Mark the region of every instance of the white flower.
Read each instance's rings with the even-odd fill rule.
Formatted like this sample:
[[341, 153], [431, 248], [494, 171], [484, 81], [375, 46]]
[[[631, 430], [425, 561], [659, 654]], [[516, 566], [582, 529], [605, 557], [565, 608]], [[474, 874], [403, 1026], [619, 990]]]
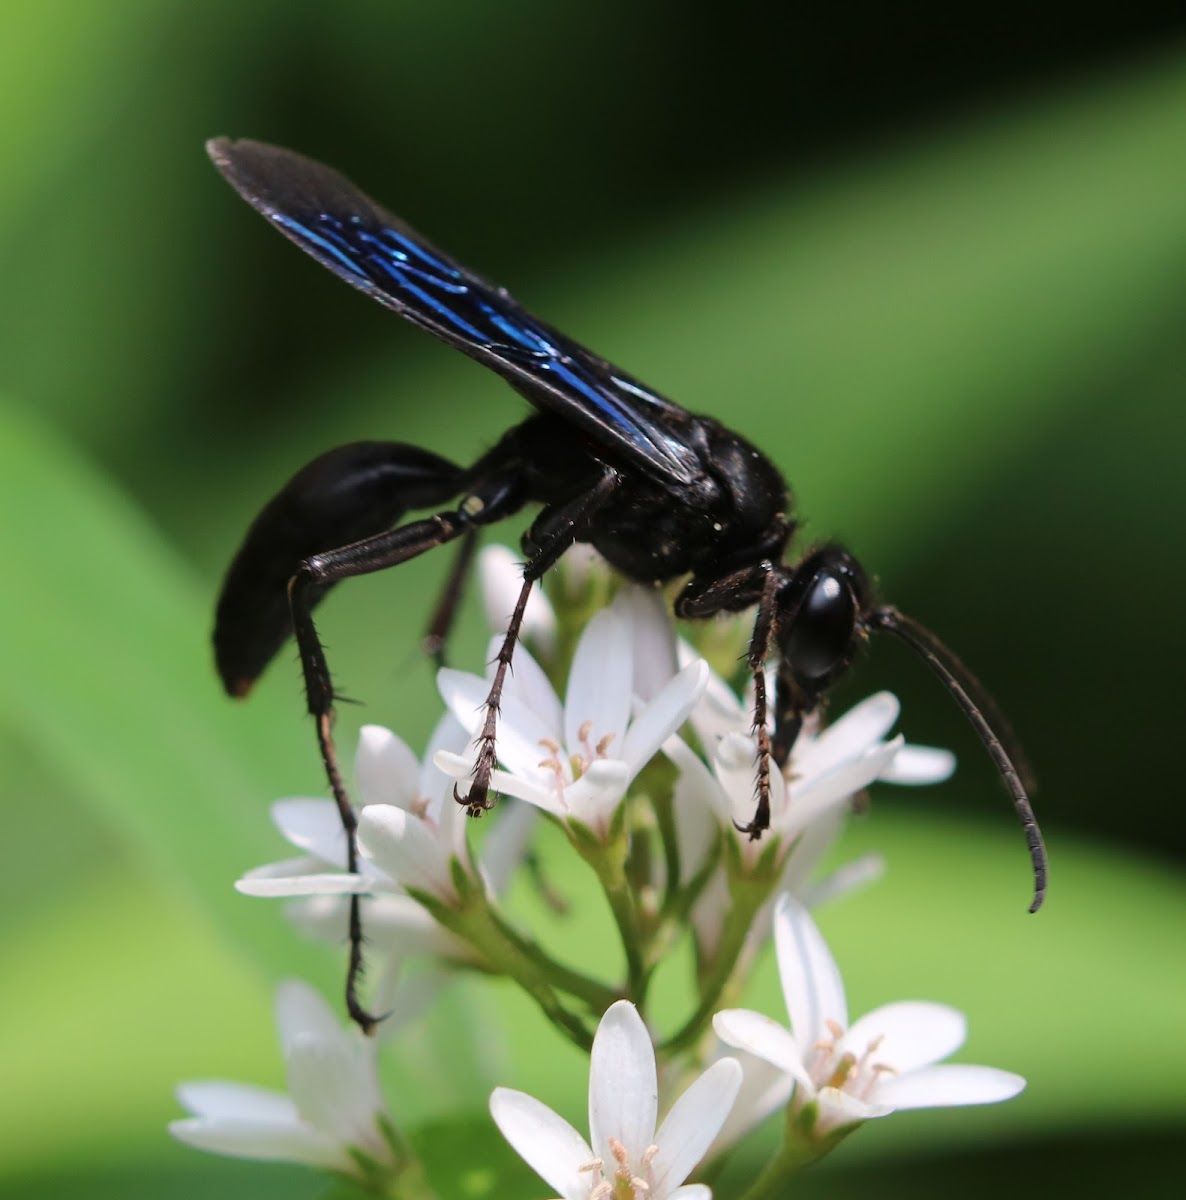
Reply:
[[[346, 907], [327, 898], [357, 893], [366, 895], [367, 940], [398, 940], [427, 928], [422, 910], [402, 892], [409, 885], [451, 900], [454, 896], [451, 863], [455, 858], [473, 870], [465, 837], [464, 814], [452, 797], [454, 781], [433, 764], [437, 752], [464, 748], [469, 735], [447, 712], [434, 730], [422, 764], [397, 734], [375, 724], [362, 727], [355, 762], [355, 788], [361, 799], [358, 834], [361, 856], [357, 874], [346, 873], [346, 840], [334, 802], [322, 799], [298, 798], [279, 801], [272, 808], [273, 819], [286, 839], [305, 854], [248, 871], [235, 885], [241, 893], [260, 896], [308, 897], [309, 901], [293, 914], [299, 925], [318, 936], [328, 932], [340, 939]], [[531, 824], [514, 820], [486, 841], [483, 869], [501, 888], [524, 850]]]
[[[469, 740], [465, 732], [447, 712], [433, 732], [422, 765], [398, 735], [377, 725], [362, 727], [354, 767], [355, 789], [362, 802], [359, 841], [361, 853], [358, 873], [346, 873], [346, 840], [334, 801], [293, 797], [273, 804], [272, 817], [283, 836], [304, 854], [246, 872], [235, 888], [248, 895], [290, 897], [287, 914], [305, 935], [341, 945], [348, 931], [348, 895], [362, 894], [362, 922], [375, 985], [371, 1001], [373, 1010], [398, 1014], [380, 1027], [387, 1038], [424, 1007], [425, 997], [446, 978], [439, 972], [404, 979], [403, 969], [410, 955], [427, 955], [451, 961], [472, 962], [478, 957], [472, 947], [440, 926], [420, 903], [404, 892], [405, 885], [417, 886], [449, 900], [454, 895], [450, 863], [455, 857], [471, 868], [464, 836], [464, 816], [452, 797], [453, 781], [431, 763], [437, 749], [463, 747]], [[531, 822], [522, 814], [508, 814], [484, 841], [482, 873], [492, 893], [503, 891], [530, 838]]]
[[[435, 739], [426, 752], [423, 769], [445, 784], [438, 787], [435, 801], [422, 815], [394, 804], [366, 806], [359, 815], [358, 844], [364, 859], [403, 886], [427, 892], [450, 904], [458, 900], [452, 865], [458, 861], [474, 874], [466, 840], [466, 813], [453, 796], [454, 782], [434, 763], [437, 756], [461, 747], [469, 739], [460, 725], [448, 714], [444, 720], [452, 731], [447, 739]], [[482, 874], [487, 889], [493, 894], [505, 887], [513, 867], [522, 859], [534, 825], [525, 813], [507, 814], [486, 839]]]
[[[596, 614], [583, 631], [575, 653], [563, 706], [540, 666], [519, 646], [502, 695], [496, 745], [501, 768], [492, 774], [491, 790], [521, 799], [561, 818], [574, 820], [603, 837], [631, 782], [691, 712], [707, 682], [709, 669], [702, 661], [694, 662], [659, 688], [649, 703], [635, 705], [634, 620], [627, 600]], [[475, 735], [483, 723], [489, 680], [446, 668], [437, 675], [440, 692], [455, 716]], [[435, 762], [459, 780], [469, 777], [473, 758], [441, 752]], [[495, 639], [491, 654], [496, 653], [502, 639]]]
[[[453, 820], [457, 806], [451, 800], [452, 783], [431, 761], [437, 749], [463, 747], [467, 739], [464, 730], [446, 713], [432, 734], [423, 764], [397, 734], [375, 724], [362, 727], [354, 763], [355, 791], [361, 803], [360, 816], [373, 808], [395, 808], [418, 824], [435, 843], [446, 843], [450, 853], [466, 853], [460, 827]], [[278, 801], [272, 808], [273, 821], [287, 840], [303, 852], [302, 856], [257, 868], [244, 875], [235, 885], [240, 892], [253, 895], [288, 896], [397, 892], [399, 877], [368, 860], [360, 861], [357, 877], [343, 873], [347, 863], [346, 839], [335, 803], [328, 799], [294, 798]]]
[[195, 1081], [179, 1085], [179, 1100], [192, 1116], [169, 1123], [170, 1134], [195, 1148], [234, 1157], [297, 1162], [365, 1178], [395, 1166], [391, 1145], [383, 1129], [390, 1122], [378, 1084], [375, 1043], [352, 1025], [342, 1028], [319, 993], [300, 981], [281, 983], [276, 998], [276, 1018], [287, 1075], [288, 1094], [238, 1083], [222, 1081]]
[[[742, 1084], [733, 1107], [712, 1144], [707, 1157], [711, 1158], [734, 1145], [772, 1113], [784, 1107], [791, 1095], [794, 1087], [794, 1079], [772, 1064], [745, 1051], [733, 1048], [743, 1073]], [[718, 1057], [724, 1054], [724, 1049], [718, 1044]]]
[[1016, 1096], [1026, 1085], [1022, 1077], [990, 1067], [939, 1063], [963, 1044], [967, 1028], [963, 1013], [946, 1005], [909, 1000], [879, 1007], [849, 1026], [844, 988], [836, 963], [806, 909], [787, 894], [778, 901], [774, 922], [779, 973], [790, 1022], [790, 1031], [764, 1015], [750, 1010], [726, 1010], [714, 1016], [714, 1029], [722, 1040], [779, 1068], [794, 1085], [793, 1106], [797, 1112], [812, 1104], [819, 1106], [813, 1132], [818, 1137], [900, 1109], [994, 1103]]
[[[781, 873], [779, 887], [815, 905], [876, 878], [884, 868], [879, 856], [869, 856], [846, 865], [823, 881], [813, 882], [813, 873], [841, 830], [855, 794], [878, 780], [903, 784], [927, 784], [947, 779], [954, 767], [954, 757], [946, 750], [905, 744], [902, 736], [884, 740], [899, 712], [898, 700], [887, 691], [871, 696], [822, 729], [806, 724], [782, 773], [772, 770], [770, 828], [759, 841], [734, 831], [753, 817], [756, 743], [748, 731], [752, 723], [751, 699], [741, 701], [715, 673], [690, 720], [710, 758], [710, 768], [679, 738], [670, 738], [662, 750], [680, 770], [674, 800], [680, 812], [681, 853], [690, 870], [702, 859], [713, 825], [724, 825], [736, 839], [744, 863], [754, 865], [775, 841]], [[692, 917], [700, 944], [711, 949], [720, 933], [725, 885], [722, 869], [693, 908]], [[755, 935], [760, 941], [769, 929], [769, 907], [755, 923]]]
[[[947, 750], [905, 744], [903, 737], [883, 740], [897, 719], [901, 707], [891, 692], [874, 694], [822, 729], [810, 722], [805, 723], [783, 771], [771, 773], [771, 805], [769, 837], [780, 837], [791, 843], [826, 816], [840, 823], [849, 798], [876, 780], [905, 784], [931, 784], [947, 779], [954, 769], [954, 756]], [[690, 720], [712, 765], [712, 776], [690, 765], [700, 761], [673, 741], [663, 748], [684, 771], [690, 767], [695, 776], [690, 783], [723, 823], [745, 825], [753, 817], [756, 744], [750, 733], [752, 722], [752, 695], [740, 700], [715, 673]], [[760, 854], [764, 846], [745, 837], [751, 859]], [[820, 851], [832, 840], [829, 835]]]
[[741, 1086], [741, 1069], [736, 1060], [727, 1057], [710, 1066], [678, 1099], [657, 1131], [658, 1089], [654, 1051], [644, 1023], [632, 1003], [619, 1000], [602, 1017], [592, 1048], [589, 1087], [590, 1143], [562, 1118], [530, 1095], [504, 1088], [494, 1090], [489, 1104], [494, 1121], [511, 1145], [563, 1200], [614, 1200], [627, 1197], [650, 1200], [708, 1200], [712, 1192], [704, 1185], [681, 1185], [715, 1138]]
[[[506, 546], [493, 544], [482, 549], [478, 557], [478, 575], [484, 608], [488, 624], [493, 631], [504, 633], [516, 604], [523, 584], [523, 562]], [[536, 585], [530, 593], [521, 624], [520, 637], [538, 648], [546, 657], [554, 650], [556, 631], [556, 616], [542, 588]]]
[[559, 562], [556, 574], [562, 587], [564, 596], [569, 599], [578, 598], [593, 588], [601, 587], [608, 589], [617, 577], [603, 556], [589, 543], [577, 543], [568, 549]]
[[[645, 702], [652, 701], [679, 671], [678, 645], [667, 602], [662, 592], [652, 587], [628, 584], [621, 587], [613, 602], [613, 608], [627, 618], [631, 633], [631, 659], [633, 663], [633, 690], [636, 697]], [[688, 665], [696, 660], [692, 655], [684, 665]], [[697, 707], [704, 702], [702, 694]]]

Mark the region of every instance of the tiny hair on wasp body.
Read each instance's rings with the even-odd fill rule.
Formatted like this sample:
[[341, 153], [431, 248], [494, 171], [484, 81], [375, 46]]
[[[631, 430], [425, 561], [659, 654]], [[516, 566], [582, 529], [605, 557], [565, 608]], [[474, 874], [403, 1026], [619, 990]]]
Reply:
[[[255, 141], [218, 138], [207, 144], [213, 163], [239, 195], [287, 238], [350, 285], [503, 378], [534, 410], [468, 466], [401, 442], [362, 441], [331, 449], [300, 469], [260, 511], [231, 562], [216, 608], [215, 660], [226, 692], [242, 698], [288, 638], [295, 638], [320, 752], [348, 841], [348, 869], [356, 870], [355, 813], [343, 784], [331, 732], [335, 696], [328, 663], [313, 621], [314, 607], [339, 580], [390, 568], [450, 542], [458, 553], [427, 638], [441, 652], [481, 528], [532, 506], [537, 511], [520, 540], [525, 560], [522, 585], [492, 674], [473, 777], [456, 799], [474, 817], [491, 808], [500, 700], [532, 586], [576, 543], [589, 543], [623, 576], [644, 583], [683, 581], [674, 603], [676, 617], [694, 619], [754, 609], [754, 625], [746, 662], [755, 684], [755, 811], [740, 831], [756, 840], [770, 824], [770, 770], [786, 764], [805, 721], [817, 712], [870, 633], [887, 633], [911, 648], [933, 671], [968, 718], [1000, 773], [1024, 827], [1035, 881], [1031, 912], [1043, 902], [1047, 873], [1045, 849], [1027, 796], [1026, 772], [985, 690], [931, 632], [876, 598], [864, 569], [846, 549], [831, 543], [789, 555], [796, 528], [787, 481], [758, 447], [711, 416], [691, 413], [528, 312], [508, 292], [481, 279], [368, 197], [337, 171], [291, 151]], [[347, 1007], [365, 1030], [376, 1023], [357, 997], [363, 938], [357, 896], [351, 906]], [[766, 663], [777, 660], [773, 700], [766, 695]]]

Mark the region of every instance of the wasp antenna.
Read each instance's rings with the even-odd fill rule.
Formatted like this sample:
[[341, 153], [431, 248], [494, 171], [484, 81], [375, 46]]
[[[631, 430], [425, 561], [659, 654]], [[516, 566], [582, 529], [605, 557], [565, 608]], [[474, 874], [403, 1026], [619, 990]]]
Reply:
[[[1048, 881], [1048, 860], [1042, 836], [1027, 791], [1029, 771], [997, 707], [983, 687], [957, 657], [929, 630], [891, 606], [873, 610], [864, 620], [869, 628], [892, 634], [910, 646], [926, 663], [962, 709], [988, 751], [1009, 792], [1023, 828], [1031, 858], [1034, 880], [1034, 895], [1029, 911], [1036, 912], [1043, 903]], [[988, 711], [991, 723], [982, 710]]]
[[[893, 607], [885, 607], [880, 612], [892, 615], [900, 627], [889, 632], [895, 632], [925, 658], [932, 656], [946, 666], [948, 672], [958, 680], [974, 708], [979, 711], [1005, 751], [1027, 795], [1037, 792], [1036, 779], [1023, 749], [1018, 740], [1008, 719], [985, 687], [956, 654], [928, 629]], [[932, 669], [941, 674], [933, 662]]]

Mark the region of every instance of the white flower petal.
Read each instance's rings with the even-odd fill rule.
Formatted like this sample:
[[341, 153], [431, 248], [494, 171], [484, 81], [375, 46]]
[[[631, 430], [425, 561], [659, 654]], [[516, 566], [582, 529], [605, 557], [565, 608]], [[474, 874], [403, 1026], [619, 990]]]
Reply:
[[500, 544], [490, 544], [480, 550], [477, 557], [477, 574], [488, 625], [494, 633], [505, 633], [523, 584], [523, 561], [510, 548]]
[[634, 665], [633, 692], [645, 701], [650, 701], [677, 672], [676, 641], [666, 602], [660, 590], [635, 584], [627, 584], [616, 594], [611, 607], [628, 619], [631, 638], [631, 655]]
[[471, 673], [445, 667], [437, 672], [437, 682], [438, 692], [446, 705], [470, 736], [475, 736], [484, 718], [484, 705], [489, 692], [489, 684], [487, 680]]
[[903, 785], [925, 785], [943, 782], [953, 774], [956, 766], [956, 757], [950, 750], [907, 743], [902, 747], [892, 762], [879, 776], [882, 781]]
[[[456, 958], [461, 945], [435, 921], [419, 903], [405, 894], [383, 893], [362, 898], [362, 921], [368, 948], [368, 963], [372, 956], [387, 958], [409, 954], [443, 954]], [[342, 945], [348, 938], [349, 907], [344, 897], [316, 896], [292, 900], [286, 907], [285, 915], [306, 937]]]
[[398, 1035], [411, 1023], [418, 1020], [438, 999], [441, 993], [457, 976], [448, 970], [427, 969], [408, 979], [401, 979], [400, 963], [389, 968], [385, 964], [375, 984], [371, 1002], [374, 1011], [389, 1014], [378, 1027], [376, 1034], [381, 1044], [388, 1042]]
[[[801, 835], [804, 822], [799, 819], [806, 810], [791, 794], [788, 786], [781, 772], [774, 770], [770, 776], [770, 815], [772, 836], [780, 836], [791, 842]], [[753, 818], [755, 809], [754, 784], [756, 777], [756, 764], [755, 760], [755, 774], [750, 783], [748, 801], [739, 806], [740, 824], [745, 825]], [[759, 842], [737, 832], [750, 861], [760, 857], [761, 847]], [[743, 793], [738, 796], [745, 800]], [[791, 835], [788, 839], [788, 829]]]
[[318, 991], [304, 981], [292, 979], [280, 982], [276, 994], [274, 1012], [282, 1053], [286, 1059], [297, 1038], [304, 1034], [312, 1034], [330, 1041], [338, 1040], [342, 1033], [336, 1015]]
[[887, 769], [904, 745], [904, 741], [900, 736], [886, 743], [875, 745], [856, 758], [846, 760], [820, 776], [814, 777], [797, 787], [792, 783], [788, 805], [790, 817], [795, 828], [803, 828], [824, 813], [839, 804], [846, 804], [851, 796], [867, 787]]
[[753, 739], [739, 733], [733, 732], [725, 735], [719, 740], [712, 762], [713, 771], [729, 804], [729, 820], [743, 826], [752, 818], [754, 805], [754, 788], [756, 776], [756, 744]]
[[664, 755], [681, 771], [676, 786], [676, 808], [680, 813], [693, 806], [704, 808], [715, 816], [718, 822], [727, 822], [733, 819], [727, 796], [710, 770], [682, 739], [673, 736], [664, 742], [662, 748]]
[[315, 1128], [342, 1144], [377, 1149], [381, 1143], [374, 1117], [377, 1106], [377, 1087], [371, 1085], [365, 1059], [374, 1055], [374, 1042], [365, 1038], [365, 1045], [356, 1044], [365, 1037], [357, 1030], [335, 1030], [331, 1038], [311, 1032], [298, 1034], [288, 1049], [286, 1060], [289, 1091], [303, 1118]]
[[491, 790], [502, 796], [516, 798], [553, 815], [564, 818], [570, 815], [570, 809], [564, 798], [556, 791], [555, 786], [545, 782], [541, 784], [506, 772], [495, 770], [491, 777]]
[[628, 730], [623, 741], [620, 755], [630, 766], [632, 774], [636, 774], [658, 751], [665, 741], [683, 725], [703, 693], [710, 674], [707, 663], [700, 661], [686, 668], [665, 684]]
[[742, 1082], [742, 1068], [736, 1059], [729, 1057], [716, 1061], [678, 1098], [655, 1135], [658, 1150], [652, 1162], [655, 1194], [665, 1196], [683, 1181], [702, 1158], [717, 1135], [735, 1101]]
[[627, 1001], [618, 1001], [607, 1010], [599, 1025], [591, 1051], [589, 1090], [589, 1109], [590, 1141], [596, 1156], [608, 1163], [614, 1162], [609, 1139], [617, 1139], [625, 1148], [636, 1162], [654, 1139], [658, 1099], [658, 1090], [654, 1050], [645, 1025], [635, 1006]]
[[[554, 787], [544, 786], [496, 769], [491, 776], [491, 790], [501, 795], [515, 797], [558, 816], [566, 816], [569, 809]], [[439, 768], [453, 779], [468, 779], [472, 774], [474, 761], [470, 758], [442, 751], [435, 756]]]
[[804, 773], [822, 774], [878, 742], [891, 729], [899, 714], [900, 704], [892, 693], [882, 691], [867, 698], [848, 711], [801, 747], [797, 746], [792, 756], [793, 769]]
[[400, 737], [382, 726], [369, 724], [360, 729], [354, 764], [356, 789], [363, 805], [387, 804], [409, 809], [417, 796], [420, 765], [416, 756]]
[[539, 782], [554, 780], [557, 764], [566, 781], [571, 778], [571, 769], [559, 733], [533, 709], [523, 702], [523, 694], [516, 678], [508, 681], [501, 703], [496, 730], [496, 747], [498, 762], [509, 772]]
[[524, 1093], [501, 1087], [495, 1089], [490, 1098], [491, 1115], [504, 1137], [520, 1156], [564, 1200], [583, 1200], [590, 1192], [590, 1173], [580, 1168], [587, 1166], [594, 1157], [593, 1151], [577, 1131], [566, 1121], [536, 1099]]
[[804, 1062], [804, 1052], [795, 1036], [776, 1021], [762, 1013], [744, 1009], [729, 1009], [718, 1012], [713, 1019], [713, 1027], [718, 1037], [728, 1045], [744, 1051], [778, 1068], [808, 1089], [812, 1089], [812, 1083]]
[[693, 908], [691, 916], [697, 945], [706, 961], [718, 952], [723, 932], [725, 915], [731, 903], [726, 872], [724, 866], [717, 866]]
[[468, 777], [473, 772], [474, 762], [473, 757], [448, 751], [438, 751], [434, 757], [435, 764], [444, 774], [453, 779], [460, 779]]
[[481, 867], [492, 894], [498, 895], [505, 891], [513, 872], [524, 860], [538, 821], [538, 813], [532, 805], [519, 803], [508, 805], [502, 810], [482, 846]]
[[177, 1099], [193, 1116], [226, 1120], [259, 1121], [274, 1123], [298, 1120], [296, 1107], [288, 1095], [269, 1089], [223, 1080], [186, 1081], [177, 1088]]
[[[505, 633], [523, 585], [523, 559], [505, 546], [493, 544], [482, 549], [478, 557], [478, 575], [487, 622], [495, 632]], [[530, 593], [524, 613], [520, 633], [524, 640], [533, 641], [548, 653], [555, 644], [556, 616], [541, 586], [535, 586]]]
[[589, 621], [578, 643], [569, 675], [565, 706], [564, 740], [569, 753], [580, 753], [582, 748], [581, 727], [588, 723], [596, 740], [611, 734], [610, 752], [617, 754], [629, 719], [633, 688], [630, 629], [625, 619], [611, 610], [601, 610]]
[[385, 936], [416, 939], [431, 931], [439, 931], [440, 927], [427, 911], [415, 900], [403, 893], [382, 893], [363, 900], [364, 923], [368, 942], [380, 940]]
[[610, 820], [624, 798], [631, 776], [625, 763], [612, 759], [600, 759], [593, 762], [578, 781], [565, 789], [564, 797], [569, 816], [584, 823], [599, 834], [607, 834]]
[[405, 885], [422, 887], [440, 894], [452, 896], [452, 884], [447, 865], [451, 847], [441, 844], [427, 825], [401, 808], [387, 805], [373, 805], [361, 810], [357, 834], [360, 851], [388, 875]]
[[435, 763], [436, 754], [441, 751], [462, 752], [469, 743], [469, 734], [451, 712], [446, 712], [440, 719], [430, 736], [419, 771], [417, 790], [419, 795], [429, 801], [427, 815], [435, 819], [439, 817], [439, 810], [446, 799], [452, 803], [451, 783]]
[[216, 1118], [190, 1118], [171, 1122], [168, 1127], [171, 1135], [192, 1147], [226, 1156], [267, 1161], [284, 1161], [301, 1163], [329, 1170], [350, 1171], [354, 1164], [341, 1146], [299, 1121], [255, 1122]]
[[272, 821], [287, 841], [310, 854], [343, 870], [346, 865], [346, 840], [336, 805], [332, 800], [308, 798], [289, 798], [275, 802], [271, 807]]
[[353, 1026], [343, 1030], [329, 1005], [312, 987], [292, 979], [278, 987], [275, 1006], [278, 1031], [289, 1083], [289, 1097], [244, 1085], [210, 1081], [185, 1084], [179, 1091], [180, 1100], [201, 1115], [170, 1125], [173, 1135], [198, 1148], [235, 1156], [300, 1162], [354, 1174], [358, 1166], [349, 1151], [352, 1146], [364, 1150], [377, 1161], [392, 1165], [391, 1149], [379, 1128], [379, 1115], [385, 1111], [377, 1076], [374, 1043]]
[[567, 596], [577, 598], [592, 585], [598, 576], [608, 583], [611, 573], [608, 563], [602, 555], [589, 543], [576, 543], [562, 557], [558, 570], [559, 579]]
[[[680, 858], [681, 882], [687, 882], [703, 865], [720, 823], [710, 799], [697, 793], [697, 781], [682, 773], [674, 784], [674, 811], [679, 814], [675, 827], [676, 840]], [[715, 782], [701, 763], [702, 774], [699, 778], [715, 788]], [[667, 887], [666, 878], [656, 878], [656, 886]]]
[[893, 1110], [889, 1105], [864, 1101], [845, 1091], [832, 1087], [824, 1087], [818, 1092], [819, 1116], [817, 1132], [822, 1136], [832, 1129], [888, 1115]]
[[942, 1064], [883, 1079], [875, 1090], [875, 1099], [896, 1109], [974, 1105], [1000, 1102], [1014, 1097], [1026, 1087], [1024, 1077], [990, 1067], [955, 1064]]
[[781, 984], [793, 1034], [800, 1045], [811, 1046], [828, 1033], [825, 1022], [833, 1021], [845, 1028], [848, 1022], [845, 993], [838, 967], [821, 934], [805, 908], [788, 893], [783, 893], [776, 905], [774, 921], [776, 949]]
[[772, 1113], [784, 1107], [789, 1099], [795, 1086], [795, 1079], [779, 1067], [745, 1051], [737, 1050], [742, 1067], [743, 1078], [740, 1091], [728, 1116], [711, 1147], [707, 1157], [711, 1158], [740, 1141], [742, 1137]]
[[[444, 802], [438, 806], [439, 815], [436, 822], [435, 837], [437, 848], [443, 863], [447, 864], [450, 859], [455, 858], [464, 864], [470, 864], [467, 837], [469, 816], [467, 810], [452, 797], [452, 784], [450, 784], [450, 791]], [[429, 830], [433, 830], [433, 822], [429, 820], [424, 823]]]
[[[726, 682], [715, 672], [711, 672], [704, 696], [691, 717], [691, 722], [701, 744], [710, 756], [713, 752], [717, 741], [727, 733], [748, 730], [752, 721], [747, 702], [738, 698]], [[677, 661], [680, 666], [686, 666], [702, 657], [689, 643], [681, 639], [677, 644]]]
[[808, 909], [815, 909], [853, 891], [861, 889], [881, 878], [886, 872], [886, 860], [878, 854], [869, 854], [841, 866], [815, 884], [807, 886], [797, 893]]
[[[512, 771], [538, 773], [535, 765], [549, 754], [542, 743], [558, 740], [559, 730], [522, 702], [521, 688], [512, 677], [507, 681], [497, 728], [497, 749], [499, 760]], [[488, 681], [475, 675], [444, 668], [437, 675], [438, 689], [446, 704], [471, 737], [477, 736], [485, 721], [485, 705], [490, 686]]]
[[303, 936], [311, 940], [326, 941], [341, 945], [348, 937], [349, 902], [342, 896], [313, 896], [290, 898], [284, 908], [284, 915]]
[[285, 877], [260, 875], [250, 872], [235, 882], [235, 890], [245, 895], [260, 897], [295, 897], [315, 895], [342, 895], [369, 892], [374, 886], [374, 880], [365, 878], [360, 874], [338, 873], [328, 873], [301, 875]]
[[[563, 740], [563, 706], [547, 674], [528, 649], [517, 648], [507, 678], [507, 691], [514, 701], [525, 706], [546, 728], [550, 737], [557, 741]], [[501, 648], [501, 639], [492, 639], [487, 659], [493, 664]]]
[[244, 880], [287, 878], [298, 876], [323, 873], [326, 865], [324, 861], [309, 855], [303, 855], [262, 865], [246, 871], [239, 879]]
[[712, 1200], [712, 1191], [707, 1185], [699, 1184], [683, 1185], [673, 1192], [664, 1200]]
[[960, 1048], [966, 1039], [966, 1020], [962, 1012], [945, 1005], [918, 1001], [904, 1001], [881, 1006], [858, 1019], [842, 1038], [841, 1049], [852, 1051], [859, 1059], [874, 1042], [873, 1061], [886, 1064], [900, 1074], [937, 1062]]
[[784, 863], [780, 889], [788, 891], [802, 899], [808, 881], [838, 837], [846, 821], [848, 814], [847, 805], [835, 805], [830, 809], [818, 814], [798, 834]]

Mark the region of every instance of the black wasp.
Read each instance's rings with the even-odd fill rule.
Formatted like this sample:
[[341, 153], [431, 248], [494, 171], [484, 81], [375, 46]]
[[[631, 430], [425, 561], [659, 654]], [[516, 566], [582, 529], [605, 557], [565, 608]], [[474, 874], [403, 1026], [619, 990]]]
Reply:
[[[522, 539], [523, 583], [496, 665], [473, 780], [458, 800], [474, 816], [489, 808], [499, 700], [531, 587], [575, 542], [591, 543], [622, 575], [645, 584], [689, 577], [674, 605], [677, 616], [696, 619], [757, 606], [748, 664], [755, 682], [756, 808], [744, 832], [757, 839], [769, 823], [769, 772], [787, 761], [805, 718], [816, 710], [871, 631], [891, 632], [918, 652], [970, 719], [1004, 779], [1025, 829], [1036, 882], [1031, 912], [1043, 901], [1047, 873], [1044, 846], [1019, 771], [993, 726], [1004, 728], [990, 701], [963, 666], [933, 635], [892, 607], [877, 605], [865, 573], [850, 553], [835, 544], [814, 548], [792, 566], [783, 561], [795, 528], [786, 480], [756, 447], [712, 418], [693, 415], [525, 311], [509, 294], [469, 272], [332, 170], [290, 151], [249, 140], [214, 139], [207, 147], [215, 165], [241, 196], [298, 246], [351, 285], [497, 373], [537, 409], [467, 468], [402, 442], [357, 442], [331, 450], [302, 468], [259, 513], [229, 569], [218, 604], [214, 640], [218, 670], [228, 693], [242, 697], [291, 633], [295, 635], [324, 765], [348, 836], [348, 867], [356, 867], [355, 816], [342, 783], [331, 737], [334, 690], [311, 612], [334, 582], [397, 565], [446, 542], [459, 541], [459, 552], [429, 633], [438, 648], [446, 637], [479, 529], [533, 504], [543, 506]], [[362, 936], [357, 897], [352, 901], [347, 1002], [352, 1017], [366, 1029], [375, 1023], [356, 998]], [[773, 650], [778, 660], [771, 735], [763, 666]], [[406, 511], [443, 506], [433, 516], [399, 525]]]

